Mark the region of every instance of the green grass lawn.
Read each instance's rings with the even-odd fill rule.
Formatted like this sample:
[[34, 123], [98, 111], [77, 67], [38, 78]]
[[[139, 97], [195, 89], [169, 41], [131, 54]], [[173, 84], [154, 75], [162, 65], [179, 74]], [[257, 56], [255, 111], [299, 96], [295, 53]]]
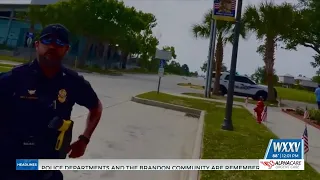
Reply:
[[0, 72], [5, 72], [10, 71], [13, 67], [13, 65], [7, 64], [1, 64], [0, 62]]
[[13, 68], [14, 66], [15, 65], [9, 64], [4, 64], [0, 63], [0, 66], [3, 67]]
[[11, 70], [11, 68], [10, 67], [6, 67], [0, 66], [0, 72], [7, 72]]
[[[233, 115], [234, 131], [225, 131], [221, 130], [221, 126], [224, 116], [225, 109], [220, 106], [223, 104], [214, 102], [174, 96], [162, 93], [158, 94], [155, 92], [149, 92], [139, 95], [137, 97], [148, 99], [200, 109], [205, 110], [207, 113], [205, 120], [203, 143], [203, 159], [260, 159], [264, 157], [264, 154], [270, 139], [278, 138], [264, 126], [256, 123], [252, 115], [248, 111], [243, 108], [233, 108]], [[304, 171], [201, 171], [201, 180], [320, 180], [320, 174], [316, 172], [316, 171], [307, 164]]]
[[296, 101], [306, 102], [310, 103], [314, 103], [316, 102], [316, 98], [314, 93], [309, 91], [303, 90], [294, 89], [290, 88], [276, 87], [278, 93], [278, 97], [282, 99], [284, 99]]
[[[181, 93], [183, 94], [191, 96], [200, 97], [204, 98], [204, 94], [196, 93]], [[226, 100], [227, 97], [225, 96], [221, 96], [211, 95], [211, 97], [209, 98], [213, 99], [222, 100]], [[234, 97], [233, 100], [237, 102], [241, 102], [244, 103], [245, 101], [245, 99], [244, 98]], [[273, 107], [278, 107], [278, 104], [277, 103], [273, 103], [265, 102], [266, 105]], [[248, 103], [253, 104], [257, 104], [257, 101], [253, 100], [250, 98], [249, 97]]]
[[0, 72], [5, 72], [10, 71], [13, 67], [13, 65], [7, 64], [1, 64], [0, 62]]
[[17, 57], [8, 56], [0, 55], [0, 60], [4, 60], [16, 62], [24, 63], [25, 62], [29, 62], [23, 58]]
[[203, 86], [198, 85], [194, 85], [190, 83], [178, 83], [177, 85], [181, 86], [188, 87], [195, 89], [203, 90], [204, 89]]

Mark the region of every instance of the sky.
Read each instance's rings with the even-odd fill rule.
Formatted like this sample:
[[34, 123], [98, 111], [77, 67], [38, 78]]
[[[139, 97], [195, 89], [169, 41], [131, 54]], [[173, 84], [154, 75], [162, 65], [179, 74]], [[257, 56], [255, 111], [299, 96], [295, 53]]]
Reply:
[[[212, 0], [124, 0], [125, 4], [129, 6], [133, 6], [139, 10], [152, 13], [156, 16], [158, 24], [154, 31], [160, 42], [159, 46], [162, 47], [167, 45], [176, 47], [177, 61], [181, 64], [187, 64], [191, 71], [196, 71], [201, 72], [200, 68], [204, 61], [207, 61], [209, 46], [209, 40], [203, 39], [196, 39], [192, 36], [191, 29], [192, 24], [201, 23], [203, 15], [209, 9], [212, 7]], [[277, 49], [275, 58], [275, 65], [274, 67], [278, 75], [290, 74], [294, 76], [302, 75], [310, 78], [315, 75], [316, 70], [310, 64], [313, 60], [314, 51], [308, 48], [300, 47], [299, 46], [298, 51], [290, 51], [279, 48]], [[256, 52], [256, 47], [263, 43], [256, 40], [255, 34], [251, 34], [246, 40], [240, 39], [239, 44], [237, 67], [237, 72], [241, 74], [247, 74], [251, 75], [257, 67], [265, 65], [264, 64], [261, 57]], [[224, 62], [229, 70], [231, 58], [232, 45], [228, 44], [224, 50]], [[261, 0], [243, 0], [243, 8], [249, 4], [257, 4], [261, 2]], [[297, 1], [293, 0], [275, 0], [278, 4], [285, 2], [293, 3]]]

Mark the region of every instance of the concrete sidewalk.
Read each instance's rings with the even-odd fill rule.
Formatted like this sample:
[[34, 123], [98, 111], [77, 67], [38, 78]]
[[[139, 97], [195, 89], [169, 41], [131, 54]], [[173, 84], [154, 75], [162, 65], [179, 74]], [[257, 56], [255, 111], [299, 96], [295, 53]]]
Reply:
[[[130, 101], [125, 101], [116, 105], [107, 106], [104, 110], [101, 121], [96, 130], [88, 147], [84, 158], [95, 159], [190, 159], [192, 156], [196, 134], [198, 126], [198, 119], [185, 116], [185, 113], [165, 109], [151, 106], [144, 105]], [[124, 180], [128, 179], [135, 180], [179, 180], [185, 178], [187, 171], [77, 171], [65, 171], [64, 174], [66, 180], [86, 180], [90, 179], [99, 180]], [[86, 113], [83, 108], [79, 106], [75, 106], [73, 113], [73, 118], [75, 125], [73, 135], [74, 141], [82, 133], [86, 122]], [[102, 101], [111, 103], [112, 98], [107, 98], [103, 99], [101, 96]]]
[[[281, 108], [275, 107], [268, 107], [268, 116], [267, 121], [269, 122], [264, 123], [267, 127], [269, 129], [276, 135], [280, 138], [301, 138], [303, 134], [305, 127], [305, 123], [298, 119], [287, 114], [282, 112]], [[320, 172], [320, 130], [309, 125], [307, 125], [308, 130], [309, 142], [309, 152], [305, 156], [306, 161], [317, 171]], [[183, 97], [187, 97], [196, 99], [200, 99], [218, 102], [222, 103], [226, 103], [224, 100], [206, 99], [205, 98], [189, 96], [181, 94], [171, 94]], [[256, 106], [252, 104], [248, 104], [246, 108], [250, 113], [254, 114], [253, 108]], [[234, 102], [235, 105], [244, 105], [244, 103], [238, 102]]]
[[[298, 119], [283, 112], [280, 108], [274, 107], [268, 107], [268, 112], [267, 123], [263, 123], [275, 134], [280, 138], [301, 138], [303, 134], [305, 127], [305, 123]], [[309, 152], [305, 156], [306, 161], [316, 170], [320, 172], [320, 130], [312, 126], [307, 125], [308, 130], [309, 142]], [[248, 104], [247, 108], [252, 114], [253, 112], [254, 104]]]

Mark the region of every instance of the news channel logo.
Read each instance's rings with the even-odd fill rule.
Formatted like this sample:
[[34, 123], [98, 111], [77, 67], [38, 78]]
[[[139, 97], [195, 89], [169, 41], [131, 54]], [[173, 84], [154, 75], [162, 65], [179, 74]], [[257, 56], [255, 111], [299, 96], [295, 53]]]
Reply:
[[16, 170], [38, 170], [38, 164], [39, 164], [38, 160], [32, 159], [17, 159], [16, 162]]
[[260, 170], [304, 170], [304, 141], [301, 139], [271, 139], [269, 142], [264, 158], [259, 160], [259, 166]]

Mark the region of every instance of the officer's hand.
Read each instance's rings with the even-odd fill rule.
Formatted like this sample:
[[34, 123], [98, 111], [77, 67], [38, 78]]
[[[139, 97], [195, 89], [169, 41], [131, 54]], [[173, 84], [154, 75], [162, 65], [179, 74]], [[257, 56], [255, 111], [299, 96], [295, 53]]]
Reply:
[[69, 158], [77, 158], [83, 156], [85, 152], [87, 145], [84, 141], [80, 140], [77, 140], [77, 141], [72, 144], [71, 144], [70, 148], [68, 152], [69, 154]]

